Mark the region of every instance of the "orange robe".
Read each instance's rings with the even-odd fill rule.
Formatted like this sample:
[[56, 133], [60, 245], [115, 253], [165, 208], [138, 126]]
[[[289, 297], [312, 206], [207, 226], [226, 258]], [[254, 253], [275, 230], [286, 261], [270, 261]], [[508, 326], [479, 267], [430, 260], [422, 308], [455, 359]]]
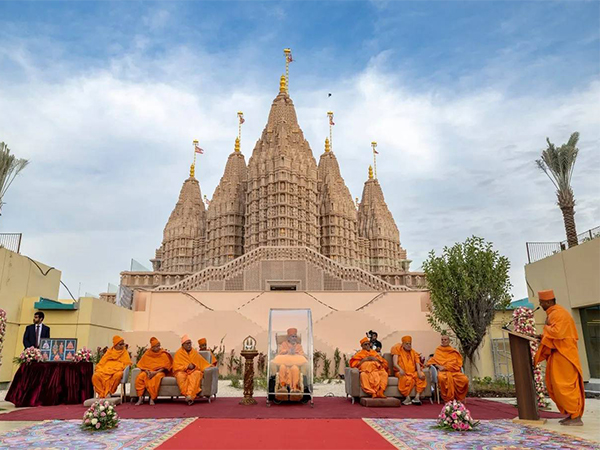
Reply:
[[131, 364], [131, 361], [127, 349], [117, 350], [112, 347], [105, 353], [95, 368], [95, 372], [92, 377], [92, 382], [95, 390], [100, 398], [105, 398], [113, 394], [117, 389], [123, 376], [124, 369]]
[[[211, 366], [193, 347], [189, 353], [182, 347], [175, 353], [173, 360], [173, 372], [182, 395], [194, 398], [201, 392], [201, 384], [204, 370]], [[188, 368], [190, 363], [195, 365], [194, 369], [190, 370]]]
[[439, 346], [436, 350], [434, 356], [428, 361], [426, 365], [439, 365], [444, 366], [445, 370], [438, 370], [438, 384], [442, 398], [446, 402], [453, 400], [464, 401], [467, 395], [469, 381], [467, 376], [461, 372], [463, 361], [462, 355], [455, 349], [449, 346]]
[[409, 353], [403, 349], [401, 344], [395, 344], [391, 350], [391, 355], [398, 355], [398, 365], [405, 373], [402, 377], [394, 366], [394, 374], [398, 379], [398, 388], [401, 395], [405, 397], [409, 396], [413, 388], [416, 388], [416, 392], [420, 393], [424, 391], [427, 384], [425, 379], [419, 379], [417, 371], [417, 366], [420, 362], [420, 356], [413, 348]]
[[[360, 380], [362, 389], [373, 397], [385, 398], [384, 392], [388, 384], [388, 362], [374, 350], [361, 350], [352, 357], [349, 363], [350, 367], [359, 369], [360, 373]], [[360, 364], [360, 361], [369, 356], [377, 357], [377, 361], [366, 361]]]
[[[143, 396], [146, 389], [153, 400], [157, 398], [161, 382], [168, 372], [172, 369], [173, 363], [173, 359], [170, 354], [170, 353], [162, 349], [158, 352], [151, 351], [153, 349], [148, 349], [140, 359], [137, 364], [137, 367], [143, 371], [136, 378], [135, 386], [138, 396]], [[162, 372], [158, 373], [151, 378], [149, 378], [145, 371], [156, 371], [162, 369], [166, 369], [166, 372]]]
[[279, 381], [281, 387], [289, 386], [291, 390], [300, 390], [300, 375], [301, 377], [300, 366], [301, 366], [307, 363], [307, 358], [302, 348], [301, 344], [297, 343], [293, 345], [286, 341], [279, 345], [278, 355], [273, 360], [274, 363], [279, 365]]
[[582, 417], [584, 409], [585, 397], [582, 372], [577, 345], [578, 336], [574, 320], [569, 312], [560, 305], [554, 305], [546, 310], [547, 318], [539, 348], [535, 356], [534, 363], [538, 364], [542, 361], [547, 360], [546, 371], [546, 384], [549, 395], [563, 414], [570, 414], [571, 418]]

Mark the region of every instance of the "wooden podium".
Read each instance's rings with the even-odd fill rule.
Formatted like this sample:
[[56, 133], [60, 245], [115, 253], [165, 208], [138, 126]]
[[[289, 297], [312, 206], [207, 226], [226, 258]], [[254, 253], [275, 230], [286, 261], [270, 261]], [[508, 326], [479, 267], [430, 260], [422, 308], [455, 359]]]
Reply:
[[537, 396], [534, 381], [533, 367], [530, 346], [530, 341], [536, 341], [536, 339], [526, 335], [505, 328], [509, 335], [509, 339], [518, 409], [518, 419], [526, 421], [539, 421], [540, 419], [537, 401]]

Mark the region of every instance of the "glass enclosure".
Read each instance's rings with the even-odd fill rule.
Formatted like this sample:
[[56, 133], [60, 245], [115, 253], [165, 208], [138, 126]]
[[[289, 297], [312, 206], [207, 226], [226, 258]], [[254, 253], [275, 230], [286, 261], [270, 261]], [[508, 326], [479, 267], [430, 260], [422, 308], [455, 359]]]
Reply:
[[310, 309], [270, 309], [269, 314], [269, 332], [267, 372], [268, 382], [267, 405], [271, 406], [271, 402], [278, 404], [284, 402], [309, 402], [313, 406], [313, 347], [312, 318]]

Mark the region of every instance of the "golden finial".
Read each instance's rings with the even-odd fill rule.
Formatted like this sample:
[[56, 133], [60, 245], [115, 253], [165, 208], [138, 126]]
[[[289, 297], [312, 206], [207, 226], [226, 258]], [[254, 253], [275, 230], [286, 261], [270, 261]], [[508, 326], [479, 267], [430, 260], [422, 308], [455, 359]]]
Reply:
[[326, 153], [330, 152], [330, 143], [329, 138], [326, 138], [325, 141], [325, 151]]
[[373, 170], [372, 166], [369, 166], [368, 172], [369, 178], [369, 179], [373, 179]]
[[240, 141], [239, 137], [237, 138], [236, 138], [235, 142], [235, 146], [234, 150], [239, 153], [240, 151]]
[[280, 93], [284, 93], [287, 91], [286, 86], [286, 79], [285, 75], [282, 75], [280, 79]]
[[192, 164], [190, 167], [190, 177], [193, 178], [195, 177], [195, 164]]

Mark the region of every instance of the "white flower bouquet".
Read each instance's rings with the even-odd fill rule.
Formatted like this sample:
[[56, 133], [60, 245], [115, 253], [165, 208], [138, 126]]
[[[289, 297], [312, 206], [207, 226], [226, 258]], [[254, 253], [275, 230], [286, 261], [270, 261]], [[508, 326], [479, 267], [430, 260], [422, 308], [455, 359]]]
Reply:
[[40, 362], [43, 360], [41, 351], [34, 347], [29, 347], [22, 352], [18, 357], [14, 358], [14, 363], [19, 365], [24, 364], [28, 364], [32, 362]]
[[84, 414], [82, 424], [82, 429], [90, 431], [100, 431], [112, 429], [117, 427], [119, 423], [119, 419], [115, 407], [105, 400], [99, 400], [93, 403], [88, 410]]

